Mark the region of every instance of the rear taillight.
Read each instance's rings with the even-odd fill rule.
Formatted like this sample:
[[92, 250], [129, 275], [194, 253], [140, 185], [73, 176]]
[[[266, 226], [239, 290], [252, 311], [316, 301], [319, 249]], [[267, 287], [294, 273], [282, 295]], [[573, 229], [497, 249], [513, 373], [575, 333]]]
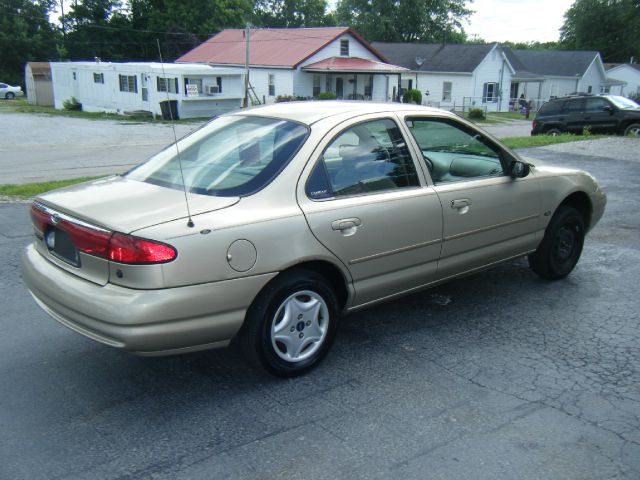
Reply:
[[532, 129], [535, 130], [537, 125], [535, 118], [532, 122]]
[[171, 261], [175, 259], [177, 255], [176, 250], [169, 245], [119, 233], [114, 233], [111, 238], [109, 244], [109, 248], [108, 259], [119, 263], [134, 264], [146, 264], [163, 263]]
[[131, 264], [151, 264], [164, 263], [174, 260], [178, 254], [175, 248], [166, 244], [145, 239], [96, 227], [82, 221], [52, 212], [47, 207], [31, 204], [31, 216], [34, 227], [44, 236], [48, 228], [54, 227], [67, 233], [76, 249], [85, 253], [120, 263]]

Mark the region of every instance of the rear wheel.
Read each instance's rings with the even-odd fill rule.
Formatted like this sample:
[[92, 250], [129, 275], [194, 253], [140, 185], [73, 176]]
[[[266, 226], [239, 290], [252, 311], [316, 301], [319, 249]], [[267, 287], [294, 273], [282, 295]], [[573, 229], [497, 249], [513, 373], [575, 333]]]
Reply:
[[556, 128], [550, 128], [552, 129], [548, 129], [545, 133], [546, 135], [557, 136], [562, 134], [562, 132], [560, 129]]
[[624, 134], [625, 136], [640, 137], [640, 124], [636, 123], [635, 123], [626, 127]]
[[545, 279], [558, 279], [566, 277], [573, 269], [580, 258], [584, 242], [585, 232], [584, 218], [580, 212], [573, 207], [565, 206], [560, 206], [557, 210], [546, 229], [544, 237], [538, 248], [534, 253], [529, 255], [529, 264], [533, 271]]
[[9, 92], [5, 94], [5, 99], [10, 100], [16, 99], [15, 98], [15, 94], [13, 92]]
[[263, 367], [272, 374], [283, 377], [292, 377], [303, 374], [315, 367], [329, 351], [335, 336], [339, 308], [336, 295], [325, 278], [315, 272], [301, 269], [286, 272], [278, 277], [262, 291], [250, 307], [239, 339], [246, 358], [252, 363]]

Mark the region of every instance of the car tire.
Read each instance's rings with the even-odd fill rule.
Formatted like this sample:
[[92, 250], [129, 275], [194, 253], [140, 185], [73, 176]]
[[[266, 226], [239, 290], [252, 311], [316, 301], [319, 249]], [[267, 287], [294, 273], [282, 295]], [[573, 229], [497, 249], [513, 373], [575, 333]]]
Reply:
[[636, 123], [627, 126], [624, 131], [624, 136], [627, 136], [640, 137], [640, 124]]
[[585, 221], [583, 215], [574, 207], [561, 205], [556, 211], [545, 231], [543, 239], [535, 252], [529, 255], [528, 259], [531, 269], [543, 278], [552, 280], [564, 278], [573, 270], [579, 259], [583, 248], [585, 233]]
[[5, 99], [7, 100], [11, 100], [15, 99], [15, 94], [12, 92], [8, 92], [7, 94], [6, 92]]
[[545, 135], [557, 136], [562, 134], [563, 133], [560, 129], [556, 128], [552, 128], [545, 131]]
[[314, 271], [299, 269], [295, 269], [279, 275], [260, 292], [249, 309], [238, 339], [246, 359], [253, 365], [262, 367], [272, 374], [282, 377], [294, 377], [305, 373], [317, 366], [329, 351], [335, 337], [339, 313], [339, 306], [335, 292], [326, 279]]

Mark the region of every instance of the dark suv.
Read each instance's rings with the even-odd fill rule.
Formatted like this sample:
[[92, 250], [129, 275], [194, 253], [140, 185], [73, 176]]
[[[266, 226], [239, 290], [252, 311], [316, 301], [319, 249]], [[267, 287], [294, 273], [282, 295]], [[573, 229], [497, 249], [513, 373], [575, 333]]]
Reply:
[[533, 121], [531, 135], [543, 134], [556, 135], [566, 132], [580, 134], [586, 129], [593, 133], [610, 133], [640, 137], [640, 105], [625, 97], [609, 95], [578, 95], [554, 99], [544, 104], [537, 113]]

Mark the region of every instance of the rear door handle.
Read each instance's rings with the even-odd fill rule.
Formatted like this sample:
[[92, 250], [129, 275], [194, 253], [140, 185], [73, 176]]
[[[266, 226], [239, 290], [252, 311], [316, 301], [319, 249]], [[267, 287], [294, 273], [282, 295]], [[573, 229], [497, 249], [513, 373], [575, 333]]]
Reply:
[[356, 227], [360, 226], [362, 223], [360, 219], [356, 217], [348, 218], [336, 220], [331, 223], [332, 230], [344, 231]]

